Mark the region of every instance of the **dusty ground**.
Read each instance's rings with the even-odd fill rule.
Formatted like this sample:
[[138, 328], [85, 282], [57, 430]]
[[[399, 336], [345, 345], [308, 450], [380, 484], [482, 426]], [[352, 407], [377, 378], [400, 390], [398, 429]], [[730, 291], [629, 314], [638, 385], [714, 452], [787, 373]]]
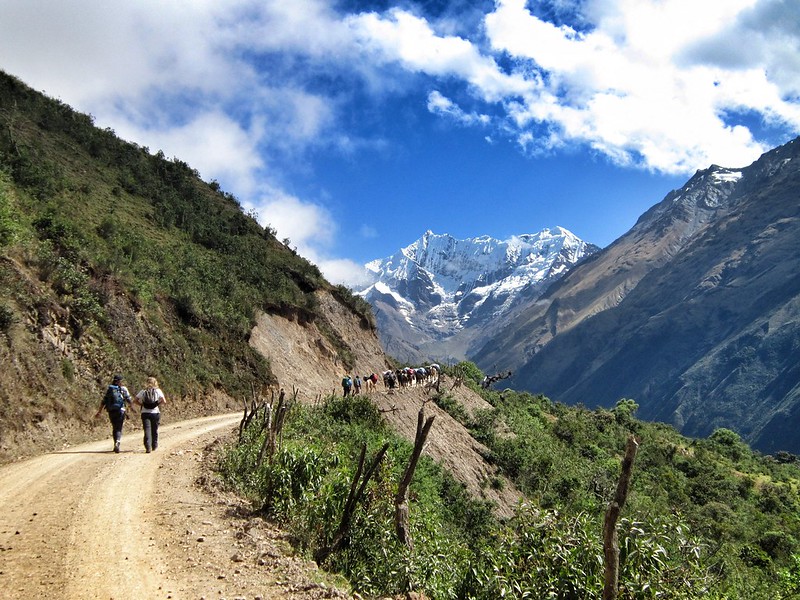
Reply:
[[110, 440], [85, 444], [0, 468], [0, 599], [102, 599], [125, 600], [176, 599], [285, 599], [296, 600], [351, 597], [324, 582], [324, 576], [314, 564], [291, 556], [280, 531], [258, 519], [250, 518], [239, 500], [198, 482], [208, 478], [208, 444], [234, 430], [241, 416], [237, 414], [203, 418], [162, 427], [159, 450], [145, 455], [138, 432], [131, 432], [123, 438], [121, 454], [112, 454]]

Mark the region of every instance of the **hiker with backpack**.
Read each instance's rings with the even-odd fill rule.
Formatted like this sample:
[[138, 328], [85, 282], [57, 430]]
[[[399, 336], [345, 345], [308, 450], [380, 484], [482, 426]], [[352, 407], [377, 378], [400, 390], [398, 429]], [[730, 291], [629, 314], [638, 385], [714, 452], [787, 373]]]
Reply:
[[158, 431], [160, 420], [160, 406], [166, 403], [166, 399], [155, 377], [148, 377], [146, 381], [146, 387], [137, 393], [133, 403], [141, 407], [141, 417], [144, 433], [143, 441], [146, 453], [157, 450], [158, 444]]
[[104, 408], [108, 413], [112, 428], [112, 435], [114, 443], [113, 450], [115, 453], [119, 453], [123, 426], [126, 415], [126, 404], [131, 407], [131, 396], [127, 388], [122, 383], [124, 377], [120, 374], [115, 374], [110, 385], [107, 388], [102, 400], [96, 413], [95, 418], [99, 417]]
[[342, 378], [343, 397], [348, 397], [350, 394], [352, 386], [352, 380], [349, 374], [347, 374]]

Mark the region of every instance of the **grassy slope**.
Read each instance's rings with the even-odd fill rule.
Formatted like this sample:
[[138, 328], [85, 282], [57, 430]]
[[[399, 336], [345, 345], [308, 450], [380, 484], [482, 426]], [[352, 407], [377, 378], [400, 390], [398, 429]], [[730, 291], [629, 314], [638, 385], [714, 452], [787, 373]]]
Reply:
[[[305, 321], [316, 320], [316, 293], [329, 291], [354, 310], [369, 327], [374, 321], [367, 305], [346, 290], [327, 283], [316, 268], [274, 238], [274, 232], [264, 229], [215, 183], [204, 183], [187, 164], [120, 140], [110, 131], [96, 128], [89, 117], [32, 90], [14, 78], [0, 73], [0, 334], [0, 354], [9, 368], [0, 377], [0, 397], [22, 399], [0, 405], [0, 444], [7, 452], [21, 437], [60, 437], [73, 421], [82, 423], [113, 371], [123, 371], [134, 388], [149, 374], [157, 374], [173, 397], [183, 399], [183, 414], [195, 414], [213, 408], [213, 390], [221, 397], [248, 398], [271, 384], [269, 364], [247, 344], [255, 313], [262, 309]], [[349, 349], [331, 327], [325, 329], [346, 365]], [[45, 435], [30, 431], [34, 422], [44, 423]]]

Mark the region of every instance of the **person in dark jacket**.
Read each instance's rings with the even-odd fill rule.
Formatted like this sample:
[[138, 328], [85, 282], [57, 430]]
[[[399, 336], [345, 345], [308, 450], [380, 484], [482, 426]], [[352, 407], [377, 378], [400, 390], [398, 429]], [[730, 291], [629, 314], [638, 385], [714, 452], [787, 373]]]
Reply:
[[104, 408], [108, 413], [110, 422], [112, 426], [113, 450], [117, 454], [120, 450], [120, 446], [124, 421], [126, 416], [126, 406], [131, 407], [131, 396], [128, 390], [122, 383], [124, 379], [121, 374], [115, 374], [111, 383], [106, 390], [94, 418], [99, 417]]

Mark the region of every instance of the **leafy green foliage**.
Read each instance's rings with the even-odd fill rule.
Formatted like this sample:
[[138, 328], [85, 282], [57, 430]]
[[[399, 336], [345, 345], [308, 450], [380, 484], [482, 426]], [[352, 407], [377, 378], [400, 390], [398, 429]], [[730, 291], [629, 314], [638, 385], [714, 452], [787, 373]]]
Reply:
[[[327, 289], [360, 317], [365, 328], [374, 328], [374, 318], [368, 305], [345, 288], [331, 288], [317, 268], [276, 240], [273, 231], [261, 227], [233, 196], [222, 191], [217, 183], [206, 184], [187, 163], [118, 139], [113, 131], [95, 128], [91, 118], [34, 91], [12, 77], [0, 72], [0, 251], [20, 257], [35, 257], [38, 278], [53, 292], [48, 301], [63, 307], [76, 337], [89, 329], [121, 359], [114, 365], [133, 374], [154, 368], [175, 387], [185, 392], [211, 386], [222, 387], [231, 394], [244, 395], [270, 381], [269, 366], [247, 344], [258, 311], [274, 312], [305, 322], [321, 319], [316, 293]], [[118, 301], [126, 301], [164, 331], [147, 353], [120, 331]], [[330, 338], [345, 365], [353, 362], [351, 348], [324, 322], [319, 328]], [[151, 366], [152, 355], [165, 357]], [[31, 304], [37, 299], [20, 300]]]
[[12, 187], [7, 174], [0, 170], [0, 249], [11, 245], [15, 240], [21, 229], [18, 223], [20, 218], [12, 204]]
[[[722, 431], [708, 440], [688, 440], [667, 426], [634, 420], [635, 402], [625, 400], [614, 411], [564, 407], [541, 396], [507, 391], [486, 393], [494, 407], [463, 420], [491, 448], [491, 458], [525, 493], [528, 498], [511, 521], [498, 522], [487, 504], [468, 498], [463, 488], [429, 461], [423, 459], [412, 483], [411, 512], [414, 552], [399, 544], [393, 529], [393, 498], [410, 446], [389, 433], [366, 395], [349, 399], [333, 397], [317, 408], [295, 408], [284, 432], [284, 443], [273, 462], [255, 471], [253, 460], [261, 440], [257, 437], [229, 451], [224, 473], [268, 514], [289, 525], [299, 551], [309, 553], [330, 542], [341, 517], [361, 443], [374, 450], [388, 440], [390, 450], [357, 513], [347, 547], [329, 558], [325, 566], [345, 575], [359, 593], [377, 596], [422, 590], [430, 597], [487, 600], [505, 597], [521, 598], [600, 599], [603, 585], [602, 522], [607, 503], [613, 495], [626, 438], [634, 429], [641, 440], [630, 496], [618, 528], [620, 548], [620, 599], [789, 598], [797, 583], [797, 504], [789, 494], [800, 479], [795, 463], [780, 463], [744, 448], [735, 463], [727, 450], [739, 444], [736, 437]], [[447, 396], [439, 399], [445, 407], [458, 402]]]
[[[692, 585], [729, 598], [777, 598], [786, 592], [778, 581], [778, 573], [786, 573], [799, 549], [800, 511], [796, 494], [800, 478], [797, 462], [784, 455], [780, 461], [753, 453], [735, 432], [719, 429], [706, 440], [688, 440], [668, 426], [635, 420], [636, 401], [621, 399], [612, 411], [552, 404], [545, 398], [509, 391], [487, 395], [495, 408], [471, 425], [476, 436], [490, 447], [493, 460], [538, 506], [564, 514], [601, 515], [615, 488], [625, 439], [633, 431], [641, 441], [626, 511], [642, 522], [650, 521], [648, 539], [680, 533], [675, 541], [646, 546], [647, 561], [664, 561], [664, 567], [647, 585], [653, 594], [630, 597], [656, 597], [656, 592], [667, 584], [674, 585], [687, 573]], [[514, 431], [514, 435], [497, 436], [486, 431], [500, 423]], [[646, 582], [635, 574], [648, 572], [644, 565], [631, 572], [631, 580], [644, 587]], [[623, 547], [622, 565], [639, 555], [626, 555]], [[660, 548], [673, 548], [664, 556]]]
[[469, 499], [464, 490], [426, 458], [419, 463], [412, 486], [411, 528], [416, 547], [412, 553], [395, 538], [393, 517], [396, 487], [411, 452], [409, 444], [391, 434], [384, 425], [379, 412], [364, 395], [351, 398], [331, 397], [320, 407], [293, 407], [283, 432], [283, 441], [273, 460], [255, 469], [257, 453], [264, 439], [254, 431], [249, 431], [244, 442], [230, 449], [222, 464], [222, 471], [227, 478], [254, 500], [263, 512], [287, 525], [299, 549], [310, 553], [331, 541], [338, 527], [354, 473], [360, 446], [365, 443], [372, 452], [386, 441], [390, 442], [390, 449], [355, 516], [347, 548], [328, 559], [329, 567], [346, 575], [354, 587], [367, 594], [398, 593], [413, 589], [427, 589], [435, 598], [455, 598], [459, 580], [466, 571], [471, 552], [467, 540], [476, 540], [493, 526], [494, 520], [487, 506]]
[[460, 378], [464, 381], [478, 386], [484, 377], [484, 373], [471, 361], [462, 361], [450, 368], [446, 367], [444, 368], [444, 372], [448, 375], [454, 378]]

